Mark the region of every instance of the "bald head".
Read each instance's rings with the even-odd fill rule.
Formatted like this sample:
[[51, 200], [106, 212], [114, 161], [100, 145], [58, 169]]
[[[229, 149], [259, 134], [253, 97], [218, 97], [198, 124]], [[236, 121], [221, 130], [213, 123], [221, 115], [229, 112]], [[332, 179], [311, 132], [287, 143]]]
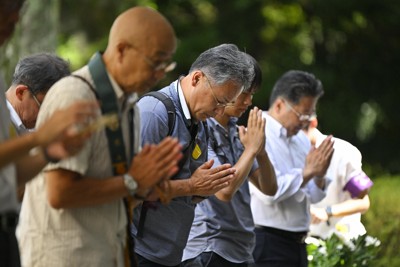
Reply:
[[147, 7], [135, 7], [126, 11], [117, 17], [117, 18], [114, 22], [110, 31], [109, 42], [109, 46], [122, 41], [126, 41], [138, 47], [146, 45], [155, 45], [157, 40], [166, 39], [175, 39], [175, 34], [171, 25], [167, 20], [167, 19], [154, 9]]
[[[153, 67], [162, 62], [169, 61], [175, 52], [176, 48], [176, 39], [174, 29], [166, 18], [156, 10], [148, 7], [134, 7], [124, 12], [117, 17], [112, 26], [110, 31], [108, 44], [103, 57], [108, 70], [118, 82], [122, 88], [131, 87], [124, 91], [133, 91], [142, 92], [146, 91], [163, 77], [165, 73], [148, 73], [144, 73], [149, 67]], [[137, 77], [129, 81], [125, 80], [128, 71], [132, 76], [134, 71]], [[128, 67], [127, 64], [121, 65], [124, 61], [133, 65]], [[133, 49], [135, 54], [131, 54]], [[141, 61], [146, 61], [143, 65]]]

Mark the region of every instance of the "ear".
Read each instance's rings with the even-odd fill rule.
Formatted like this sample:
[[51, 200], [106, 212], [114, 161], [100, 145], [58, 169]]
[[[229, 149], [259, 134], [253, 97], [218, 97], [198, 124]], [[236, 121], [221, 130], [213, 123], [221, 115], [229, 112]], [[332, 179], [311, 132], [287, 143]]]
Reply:
[[18, 100], [21, 101], [23, 100], [23, 96], [25, 93], [25, 92], [29, 90], [27, 86], [25, 85], [19, 84], [21, 85], [17, 85], [15, 89], [15, 94]]
[[318, 122], [317, 118], [315, 118], [311, 121], [310, 122], [310, 126], [308, 127], [313, 128], [317, 128], [318, 124]]
[[118, 43], [116, 47], [118, 58], [119, 61], [123, 61], [122, 60], [125, 54], [127, 49], [129, 48], [128, 44], [124, 42], [119, 42], [121, 43]]
[[285, 101], [280, 97], [278, 97], [273, 104], [273, 108], [275, 109], [275, 112], [279, 113], [284, 107], [285, 109]]
[[191, 84], [193, 87], [197, 86], [197, 85], [199, 82], [201, 78], [204, 74], [200, 71], [194, 71], [192, 75]]

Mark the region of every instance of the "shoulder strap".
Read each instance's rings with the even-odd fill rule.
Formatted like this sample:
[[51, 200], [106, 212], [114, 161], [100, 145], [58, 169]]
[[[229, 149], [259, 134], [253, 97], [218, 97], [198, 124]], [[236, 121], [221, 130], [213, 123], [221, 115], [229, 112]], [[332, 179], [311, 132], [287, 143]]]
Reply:
[[[108, 76], [105, 66], [100, 53], [98, 51], [90, 61], [88, 65], [90, 72], [94, 82], [96, 91], [99, 97], [101, 108], [103, 114], [112, 113], [118, 112], [118, 108], [116, 96], [111, 83]], [[106, 128], [106, 133], [108, 141], [109, 150], [113, 166], [113, 170], [114, 174], [121, 174], [126, 173], [128, 168], [123, 137], [122, 132], [120, 125], [117, 129], [112, 129]]]
[[88, 80], [81, 76], [74, 74], [69, 75], [72, 77], [77, 78], [84, 82], [84, 83], [88, 85], [88, 86], [95, 95], [97, 100], [100, 100], [99, 97], [98, 93], [96, 91], [93, 86]]
[[168, 116], [168, 136], [171, 136], [175, 125], [175, 118], [176, 114], [175, 107], [170, 97], [168, 96], [164, 93], [157, 91], [152, 91], [142, 96], [141, 98], [148, 96], [151, 96], [158, 99], [159, 100], [164, 104], [167, 110]]
[[[175, 125], [176, 114], [175, 107], [170, 97], [168, 96], [164, 93], [157, 91], [152, 91], [142, 96], [141, 98], [148, 96], [151, 96], [158, 99], [159, 100], [163, 103], [167, 110], [168, 116], [168, 136], [171, 136]], [[141, 238], [143, 237], [144, 225], [147, 213], [149, 208], [156, 209], [158, 203], [149, 201], [144, 201], [142, 204], [139, 219], [137, 230], [137, 237]]]
[[[70, 75], [73, 77], [77, 78], [86, 83], [96, 96], [96, 98], [100, 101], [101, 109], [103, 114], [118, 112], [117, 100], [111, 83], [108, 76], [105, 66], [100, 53], [96, 53], [89, 63], [88, 66], [95, 85], [94, 87], [84, 78], [78, 75]], [[106, 133], [113, 169], [113, 174], [122, 174], [126, 172], [128, 168], [128, 164], [126, 158], [124, 142], [120, 123], [117, 128], [112, 130], [106, 127]], [[134, 248], [134, 242], [130, 234], [130, 225], [128, 222], [127, 227], [127, 245], [125, 249], [125, 256], [128, 266], [136, 266], [133, 252]], [[133, 215], [131, 211], [133, 210], [130, 205], [129, 201], [126, 197], [124, 200], [124, 204], [128, 221], [130, 221]]]

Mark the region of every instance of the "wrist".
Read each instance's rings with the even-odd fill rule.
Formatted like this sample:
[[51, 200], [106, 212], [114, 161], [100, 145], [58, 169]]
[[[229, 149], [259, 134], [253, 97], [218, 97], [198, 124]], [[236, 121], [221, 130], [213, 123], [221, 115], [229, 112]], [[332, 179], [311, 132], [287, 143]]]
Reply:
[[127, 190], [130, 196], [138, 200], [144, 201], [145, 200], [146, 200], [151, 191], [147, 189], [145, 190], [141, 189], [137, 182], [136, 181], [133, 176], [128, 173], [127, 173], [123, 175], [123, 179], [125, 187]]
[[122, 176], [123, 177], [123, 181], [126, 189], [127, 190], [129, 195], [135, 197], [133, 196], [137, 193], [138, 185], [134, 178], [128, 173], [127, 173]]
[[257, 157], [256, 155], [257, 159], [268, 159], [268, 155], [266, 151], [264, 150], [266, 149], [262, 149], [257, 155]]
[[333, 216], [332, 207], [333, 206], [327, 206], [325, 209], [325, 211], [328, 217], [329, 218]]
[[49, 154], [46, 147], [42, 149], [43, 156], [46, 161], [50, 163], [57, 163], [61, 160], [59, 159], [54, 157]]

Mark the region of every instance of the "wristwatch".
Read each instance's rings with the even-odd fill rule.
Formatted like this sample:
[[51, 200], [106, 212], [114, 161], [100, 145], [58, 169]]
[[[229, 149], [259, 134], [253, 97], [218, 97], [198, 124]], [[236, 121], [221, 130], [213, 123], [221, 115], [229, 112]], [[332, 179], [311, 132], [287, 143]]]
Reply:
[[331, 206], [327, 206], [325, 209], [326, 212], [329, 218], [332, 217], [333, 213], [332, 215], [332, 207]]
[[138, 185], [137, 183], [132, 176], [128, 173], [124, 174], [123, 177], [125, 186], [127, 189], [130, 195], [133, 196], [135, 195], [138, 187]]

